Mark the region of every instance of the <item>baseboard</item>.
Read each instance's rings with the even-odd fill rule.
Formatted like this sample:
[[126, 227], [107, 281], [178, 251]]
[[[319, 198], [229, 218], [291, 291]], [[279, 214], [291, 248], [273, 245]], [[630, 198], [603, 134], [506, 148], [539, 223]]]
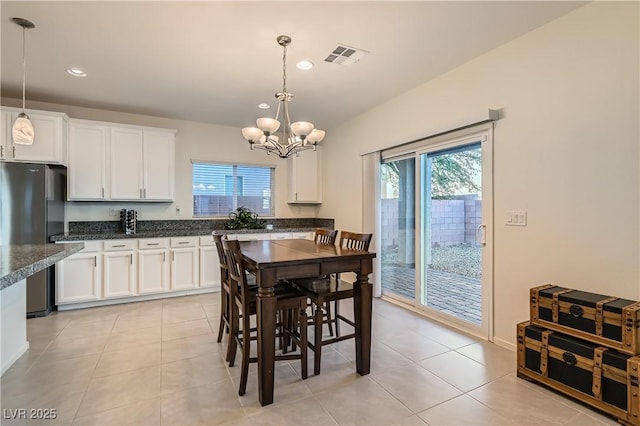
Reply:
[[511, 352], [516, 352], [517, 348], [516, 344], [510, 341], [505, 340], [494, 336], [494, 341], [493, 343], [501, 347], [513, 351]]
[[8, 360], [3, 358], [2, 361], [2, 366], [0, 375], [4, 374], [22, 355], [28, 351], [30, 346], [28, 341]]

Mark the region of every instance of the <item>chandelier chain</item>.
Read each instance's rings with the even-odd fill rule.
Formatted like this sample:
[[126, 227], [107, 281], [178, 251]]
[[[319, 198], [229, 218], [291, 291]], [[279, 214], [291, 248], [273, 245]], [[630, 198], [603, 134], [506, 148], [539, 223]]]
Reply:
[[287, 93], [286, 86], [286, 60], [287, 48], [286, 43], [283, 47], [283, 93]]

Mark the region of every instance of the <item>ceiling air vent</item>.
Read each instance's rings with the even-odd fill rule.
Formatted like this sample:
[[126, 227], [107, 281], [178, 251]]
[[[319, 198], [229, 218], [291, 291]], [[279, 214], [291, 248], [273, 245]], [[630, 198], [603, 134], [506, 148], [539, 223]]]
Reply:
[[350, 66], [356, 63], [363, 57], [370, 52], [360, 49], [345, 45], [341, 45], [339, 44], [325, 59], [326, 62], [334, 63], [340, 65], [346, 66]]

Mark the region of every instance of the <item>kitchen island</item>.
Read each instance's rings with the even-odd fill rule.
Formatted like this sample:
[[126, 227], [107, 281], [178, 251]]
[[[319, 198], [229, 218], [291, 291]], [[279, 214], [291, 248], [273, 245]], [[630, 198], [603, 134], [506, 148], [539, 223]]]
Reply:
[[18, 358], [28, 350], [29, 346], [26, 333], [26, 278], [83, 249], [84, 243], [62, 244], [32, 244], [0, 246], [0, 361], [1, 373], [5, 372]]

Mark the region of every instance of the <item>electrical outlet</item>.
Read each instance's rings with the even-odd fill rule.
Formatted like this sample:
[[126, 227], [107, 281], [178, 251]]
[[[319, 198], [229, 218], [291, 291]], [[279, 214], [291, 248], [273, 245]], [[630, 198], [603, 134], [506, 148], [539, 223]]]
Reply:
[[178, 206], [176, 206], [176, 216], [181, 216], [181, 208]]
[[109, 208], [109, 216], [114, 217], [115, 217], [119, 215], [119, 209]]

